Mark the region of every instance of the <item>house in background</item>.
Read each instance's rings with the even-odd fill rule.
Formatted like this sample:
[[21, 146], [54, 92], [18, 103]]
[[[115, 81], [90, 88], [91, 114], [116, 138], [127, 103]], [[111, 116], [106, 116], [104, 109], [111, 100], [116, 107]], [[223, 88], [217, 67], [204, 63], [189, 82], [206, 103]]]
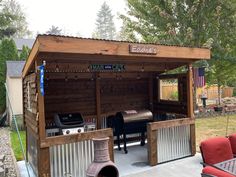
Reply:
[[[17, 120], [19, 127], [23, 127], [23, 116], [22, 118], [23, 112], [22, 92], [22, 70], [24, 66], [25, 62], [26, 61], [6, 61], [6, 83], [8, 90], [8, 96], [6, 96], [6, 107], [8, 116], [7, 121], [7, 122], [10, 126], [12, 121], [12, 117], [14, 114], [17, 118]], [[9, 104], [9, 100], [10, 99], [11, 106], [12, 108], [12, 112]]]
[[[10, 125], [12, 124], [12, 117], [14, 114], [17, 118], [17, 120], [19, 128], [23, 127], [23, 115], [22, 117], [23, 112], [22, 107], [23, 109], [22, 94], [22, 70], [24, 66], [25, 62], [26, 61], [6, 61], [6, 83], [8, 90], [8, 94], [9, 96], [6, 95], [6, 99], [7, 119], [7, 124]], [[19, 54], [20, 53], [22, 52], [23, 46], [26, 46], [31, 49], [34, 43], [35, 39], [33, 39], [13, 38], [14, 41], [16, 45]], [[12, 111], [11, 111], [9, 103], [9, 98], [12, 107]]]
[[34, 43], [35, 39], [29, 39], [17, 38], [13, 38], [14, 41], [16, 45], [17, 49], [19, 53], [22, 51], [23, 46], [26, 46], [31, 49]]

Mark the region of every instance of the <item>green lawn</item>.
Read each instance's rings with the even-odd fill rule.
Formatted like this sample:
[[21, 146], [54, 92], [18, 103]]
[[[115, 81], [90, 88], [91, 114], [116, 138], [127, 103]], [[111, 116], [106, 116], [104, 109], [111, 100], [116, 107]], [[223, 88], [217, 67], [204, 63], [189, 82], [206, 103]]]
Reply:
[[[13, 150], [17, 161], [25, 159], [23, 157], [22, 151], [20, 145], [20, 144], [16, 131], [13, 131], [10, 133], [11, 137], [11, 142], [12, 148]], [[26, 146], [26, 138], [25, 131], [20, 131], [20, 135], [23, 143], [24, 149]]]
[[[201, 141], [211, 137], [221, 136], [225, 136], [234, 133], [236, 133], [236, 115], [233, 115], [229, 116], [225, 116], [210, 118], [202, 118], [196, 119], [196, 142], [197, 150], [199, 153], [199, 145]], [[226, 130], [227, 124], [227, 117], [229, 118], [228, 121], [228, 130]]]

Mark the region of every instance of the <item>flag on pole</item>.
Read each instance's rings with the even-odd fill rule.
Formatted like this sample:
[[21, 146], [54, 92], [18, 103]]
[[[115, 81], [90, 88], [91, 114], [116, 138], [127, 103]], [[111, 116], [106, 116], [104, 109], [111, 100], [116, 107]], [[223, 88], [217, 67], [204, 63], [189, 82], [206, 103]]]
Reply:
[[193, 71], [194, 83], [195, 87], [204, 87], [206, 82], [205, 81], [205, 68], [194, 68]]
[[44, 70], [45, 66], [44, 65], [40, 65], [42, 66], [39, 66], [40, 74], [40, 92], [43, 97], [44, 95]]

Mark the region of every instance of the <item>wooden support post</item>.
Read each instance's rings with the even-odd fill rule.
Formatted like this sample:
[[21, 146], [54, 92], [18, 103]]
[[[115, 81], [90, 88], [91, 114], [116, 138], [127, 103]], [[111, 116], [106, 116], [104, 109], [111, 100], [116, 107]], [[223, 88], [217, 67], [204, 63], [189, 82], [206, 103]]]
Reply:
[[100, 88], [100, 78], [98, 72], [96, 75], [96, 106], [97, 118], [96, 125], [97, 129], [101, 129], [101, 103]]
[[[193, 106], [193, 80], [192, 69], [192, 65], [190, 64], [188, 65], [187, 80], [187, 114], [190, 119], [194, 119]], [[191, 124], [193, 125], [190, 125], [190, 136], [191, 150], [191, 154], [194, 155], [196, 154], [196, 141], [195, 128], [195, 124]]]
[[158, 78], [156, 83], [157, 85], [157, 101], [160, 102], [160, 101], [161, 97], [160, 99], [162, 91], [161, 82], [160, 78]]
[[38, 94], [37, 109], [39, 116], [39, 123], [38, 127], [39, 131], [38, 152], [38, 171], [39, 177], [50, 177], [50, 159], [49, 148], [40, 148], [40, 143], [46, 139], [46, 133], [45, 126], [46, 128], [45, 121], [45, 106], [44, 97], [40, 92], [40, 74], [38, 68], [43, 63], [42, 60], [37, 60], [35, 63], [36, 82], [37, 86], [37, 90], [36, 94]]
[[149, 108], [153, 113], [153, 78], [152, 73], [149, 77]]
[[44, 97], [40, 92], [40, 77], [39, 73], [38, 66], [42, 65], [42, 61], [39, 61], [39, 60], [35, 62], [35, 66], [36, 80], [37, 87], [38, 99], [38, 104], [37, 106], [38, 110], [37, 110], [39, 114], [39, 140], [44, 140], [46, 138], [45, 121], [45, 112]]
[[188, 109], [187, 107], [188, 112], [188, 114], [187, 112], [188, 117], [193, 119], [194, 118], [193, 109], [193, 77], [192, 70], [192, 66], [190, 63], [188, 66], [187, 81], [187, 95], [188, 93], [187, 97]]
[[50, 154], [48, 146], [47, 148], [38, 148], [38, 176], [41, 177], [50, 177]]
[[156, 166], [158, 162], [157, 151], [157, 131], [159, 130], [152, 131], [151, 124], [152, 123], [148, 123], [147, 126], [147, 138], [148, 144], [147, 142], [148, 148], [148, 159], [149, 165], [154, 166], [155, 164]]
[[109, 137], [109, 150], [110, 160], [114, 162], [114, 148], [113, 150], [114, 144], [113, 135], [113, 131], [112, 130], [112, 135], [110, 136]]

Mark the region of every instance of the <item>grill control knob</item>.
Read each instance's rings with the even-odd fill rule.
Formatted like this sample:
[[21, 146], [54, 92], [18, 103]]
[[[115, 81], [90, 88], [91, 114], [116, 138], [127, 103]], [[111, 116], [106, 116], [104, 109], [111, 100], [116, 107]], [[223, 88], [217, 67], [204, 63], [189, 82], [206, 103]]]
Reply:
[[67, 129], [66, 134], [69, 134], [70, 132], [70, 130], [68, 130]]
[[78, 131], [79, 134], [81, 131], [81, 129], [76, 130]]

